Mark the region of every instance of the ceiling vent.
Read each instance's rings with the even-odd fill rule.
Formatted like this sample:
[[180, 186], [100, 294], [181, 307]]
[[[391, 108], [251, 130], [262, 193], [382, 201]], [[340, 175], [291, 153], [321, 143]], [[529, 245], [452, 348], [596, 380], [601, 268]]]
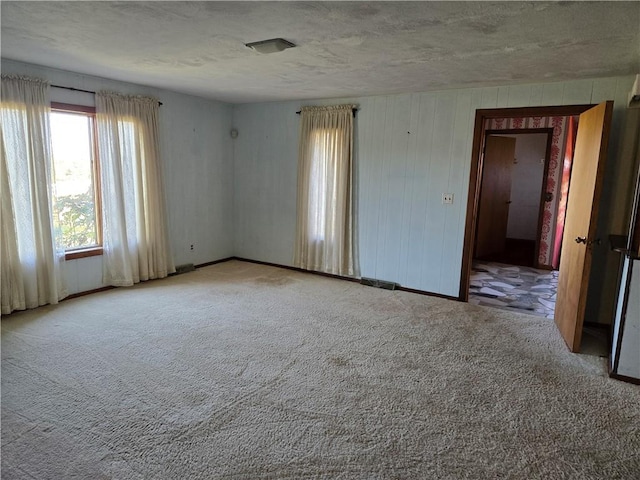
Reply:
[[247, 47], [251, 48], [260, 53], [265, 54], [279, 52], [289, 48], [295, 47], [296, 45], [284, 39], [279, 38], [272, 39], [249, 43], [245, 44]]
[[634, 84], [631, 91], [629, 95], [629, 102], [628, 104], [629, 108], [640, 108], [640, 75], [636, 75]]

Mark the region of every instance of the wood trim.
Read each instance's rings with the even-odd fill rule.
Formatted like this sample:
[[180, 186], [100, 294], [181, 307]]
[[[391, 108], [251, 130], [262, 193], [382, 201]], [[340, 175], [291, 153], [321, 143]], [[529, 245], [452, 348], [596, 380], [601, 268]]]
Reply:
[[236, 257], [231, 256], [233, 257], [229, 257], [200, 264], [194, 265], [194, 268], [200, 268], [217, 264], [229, 261], [236, 259]]
[[[303, 273], [307, 273], [340, 280], [344, 280], [355, 283], [360, 283], [360, 278], [341, 276], [317, 271], [307, 270], [296, 267], [249, 259], [238, 257], [233, 257], [228, 260], [234, 260], [279, 268], [282, 268]], [[404, 287], [397, 284], [395, 290], [440, 298], [457, 301], [459, 301], [459, 298], [452, 296]]]
[[534, 117], [568, 116], [579, 115], [585, 111], [597, 105], [595, 104], [582, 104], [580, 105], [552, 106], [530, 107], [501, 108], [491, 109], [479, 109], [475, 111], [485, 119], [496, 118]]
[[416, 289], [409, 288], [401, 286], [397, 286], [396, 289], [397, 290], [427, 296], [440, 298], [450, 300], [457, 301], [461, 300], [457, 297], [432, 292]]
[[85, 254], [72, 251], [65, 254], [65, 259], [69, 260], [102, 254], [102, 236], [103, 232], [102, 219], [102, 203], [101, 176], [97, 137], [98, 139], [96, 116], [96, 107], [56, 102], [51, 102], [51, 110], [60, 111], [70, 113], [82, 114], [89, 117], [90, 123], [91, 161], [93, 190], [94, 190], [94, 208], [96, 228], [96, 238], [100, 253], [95, 253], [92, 248], [87, 249], [83, 249], [77, 252], [90, 252]]
[[322, 276], [326, 277], [354, 282], [358, 283], [360, 282], [359, 278], [343, 276], [316, 271], [303, 269], [302, 268], [278, 264], [256, 260], [238, 257], [232, 257], [231, 260], [235, 260], [262, 265], [286, 269], [303, 273], [308, 273]]
[[484, 131], [486, 135], [506, 135], [529, 134], [541, 134], [545, 133], [549, 134], [553, 134], [554, 128], [541, 127], [541, 128], [514, 129], [488, 129]]
[[459, 300], [468, 303], [473, 250], [474, 250], [477, 223], [477, 214], [478, 207], [483, 163], [482, 150], [485, 130], [484, 126], [486, 117], [481, 113], [484, 110], [476, 110], [474, 133], [472, 148], [472, 154], [467, 202], [466, 216], [463, 249], [462, 266], [459, 295]]
[[68, 296], [61, 300], [61, 301], [65, 301], [84, 296], [96, 293], [98, 293], [114, 289], [119, 287], [109, 286], [105, 286], [99, 288], [81, 292], [75, 293]]
[[66, 111], [72, 113], [82, 113], [94, 115], [96, 114], [96, 108], [91, 106], [87, 106], [72, 104], [57, 102], [51, 102], [50, 106], [52, 110]]
[[[60, 301], [64, 301], [88, 295], [102, 292], [122, 287], [106, 286], [99, 288], [76, 293], [69, 295]], [[232, 260], [237, 257], [229, 257], [223, 259], [205, 263], [194, 266], [197, 268], [216, 264]], [[102, 253], [102, 248], [99, 248], [101, 255]], [[161, 279], [152, 279], [155, 280], [163, 280]], [[94, 250], [99, 250], [97, 249], [91, 249]], [[81, 257], [75, 257], [78, 258], [83, 258]], [[170, 276], [164, 277], [169, 278]], [[98, 255], [97, 253], [93, 255]]]
[[506, 118], [538, 116], [542, 117], [555, 116], [567, 116], [578, 115], [596, 105], [583, 105], [507, 108], [493, 109], [477, 109], [476, 113], [472, 148], [472, 152], [466, 215], [459, 294], [458, 298], [462, 301], [468, 301], [473, 252], [477, 222], [479, 188], [483, 170], [482, 145], [485, 134], [485, 120], [491, 118]]
[[609, 377], [614, 379], [617, 380], [621, 381], [638, 385], [640, 385], [640, 379], [619, 374], [613, 372], [609, 372]]
[[65, 260], [72, 260], [76, 259], [103, 255], [103, 250], [102, 246], [93, 247], [80, 249], [76, 250], [69, 250], [65, 252]]
[[[296, 267], [284, 265], [268, 262], [233, 256], [196, 265], [193, 268], [200, 268], [209, 266], [234, 260], [261, 265], [285, 269], [302, 273], [306, 273], [341, 280], [345, 280], [354, 283], [360, 283], [360, 279], [353, 277], [349, 277], [326, 273], [317, 271], [307, 270]], [[457, 297], [420, 290], [400, 286], [396, 286], [396, 290], [422, 295], [446, 299], [448, 300], [459, 301]], [[66, 297], [61, 301], [63, 301], [109, 290], [120, 287], [108, 286], [99, 288], [73, 294]]]
[[[536, 243], [534, 265], [538, 268], [542, 268], [552, 270], [553, 257], [551, 260], [551, 265], [544, 265], [539, 262], [540, 254], [540, 240], [542, 233], [545, 199], [548, 187], [548, 179], [549, 167], [551, 156], [551, 152], [553, 141], [553, 127], [547, 133], [547, 146], [545, 154], [545, 163], [543, 171], [543, 179], [541, 191], [538, 215], [538, 223], [536, 231]], [[553, 245], [551, 245], [551, 258], [553, 256]], [[558, 199], [552, 199], [552, 201], [558, 202]], [[558, 193], [561, 189], [561, 184], [558, 190]], [[562, 174], [559, 179], [562, 180]]]

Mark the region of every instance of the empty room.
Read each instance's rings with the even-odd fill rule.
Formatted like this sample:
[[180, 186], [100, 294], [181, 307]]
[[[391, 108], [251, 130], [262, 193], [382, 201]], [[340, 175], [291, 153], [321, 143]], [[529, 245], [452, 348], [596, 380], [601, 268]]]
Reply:
[[1, 472], [2, 479], [331, 479], [638, 479], [640, 474], [640, 2], [83, 2], [1, 1], [1, 88], [0, 114]]

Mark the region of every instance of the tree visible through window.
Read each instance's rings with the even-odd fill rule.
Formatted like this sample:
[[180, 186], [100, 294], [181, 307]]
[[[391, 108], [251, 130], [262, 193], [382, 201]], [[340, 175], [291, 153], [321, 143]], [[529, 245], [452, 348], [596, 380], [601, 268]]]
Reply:
[[99, 247], [101, 243], [99, 217], [99, 198], [97, 194], [98, 172], [95, 155], [94, 113], [92, 108], [53, 104], [50, 119], [54, 169], [53, 184], [55, 198], [54, 207], [54, 226], [63, 245], [67, 251]]

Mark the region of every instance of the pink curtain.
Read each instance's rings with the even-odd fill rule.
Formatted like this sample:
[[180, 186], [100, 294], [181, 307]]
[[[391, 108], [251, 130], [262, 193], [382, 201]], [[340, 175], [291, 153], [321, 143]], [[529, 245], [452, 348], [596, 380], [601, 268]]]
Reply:
[[556, 219], [556, 223], [552, 261], [552, 267], [555, 269], [559, 268], [560, 254], [564, 229], [564, 225], [566, 213], [566, 209], [574, 150], [577, 128], [578, 117], [569, 117], [568, 121], [566, 137], [567, 138], [565, 150], [561, 181], [560, 194]]

